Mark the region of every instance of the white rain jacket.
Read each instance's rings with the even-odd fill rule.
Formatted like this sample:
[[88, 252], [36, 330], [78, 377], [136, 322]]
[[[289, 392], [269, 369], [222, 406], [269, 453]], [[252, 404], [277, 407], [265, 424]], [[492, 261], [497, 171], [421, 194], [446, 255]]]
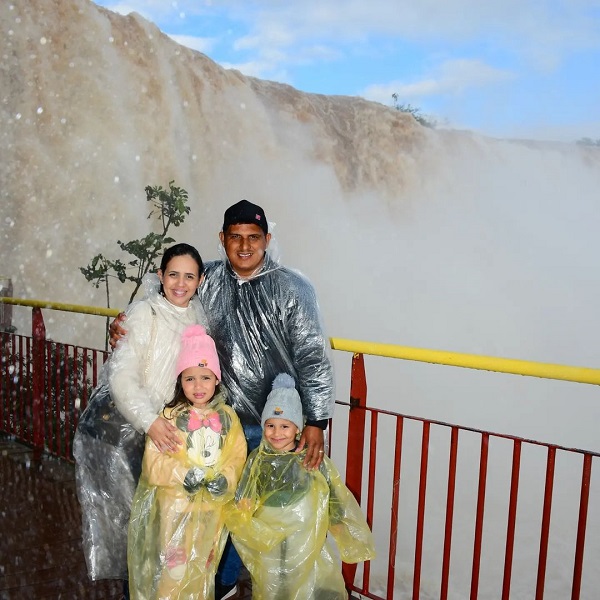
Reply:
[[118, 342], [117, 347], [109, 362], [109, 381], [111, 394], [119, 410], [128, 421], [140, 432], [147, 432], [149, 428], [166, 402], [172, 400], [175, 387], [175, 366], [180, 348], [181, 333], [186, 326], [199, 323], [205, 325], [206, 319], [199, 300], [194, 297], [186, 308], [178, 307], [168, 302], [158, 291], [158, 278], [154, 275], [143, 278], [147, 294], [143, 300], [131, 304], [126, 311], [125, 326], [128, 334]]
[[82, 527], [83, 547], [90, 579], [127, 579], [127, 530], [131, 504], [140, 473], [144, 442], [144, 434], [158, 415], [163, 406], [173, 398], [175, 383], [175, 365], [179, 351], [181, 333], [186, 326], [197, 323], [205, 325], [206, 321], [200, 302], [194, 297], [187, 308], [175, 307], [159, 294], [159, 281], [155, 275], [146, 275], [143, 282], [146, 294], [144, 298], [131, 304], [126, 310], [128, 335], [120, 342], [101, 372], [98, 388], [109, 385], [113, 402], [132, 427], [122, 427], [117, 445], [109, 444], [77, 430], [73, 445], [73, 452], [76, 463], [76, 478], [77, 492], [82, 512]]

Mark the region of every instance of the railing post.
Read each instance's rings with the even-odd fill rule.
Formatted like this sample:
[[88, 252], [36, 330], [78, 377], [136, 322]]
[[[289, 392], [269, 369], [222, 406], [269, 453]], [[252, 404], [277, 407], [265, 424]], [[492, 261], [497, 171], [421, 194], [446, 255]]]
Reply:
[[41, 309], [39, 308], [33, 308], [32, 313], [32, 383], [33, 401], [32, 412], [33, 430], [34, 460], [40, 460], [44, 449], [44, 414], [45, 362], [45, 352], [46, 332]]
[[[348, 429], [348, 438], [346, 466], [346, 484], [360, 505], [362, 484], [366, 413], [363, 409], [367, 404], [367, 387], [364, 363], [364, 355], [355, 353], [352, 360], [350, 396], [350, 406]], [[346, 586], [350, 588], [354, 581], [357, 565], [343, 563], [342, 570]]]

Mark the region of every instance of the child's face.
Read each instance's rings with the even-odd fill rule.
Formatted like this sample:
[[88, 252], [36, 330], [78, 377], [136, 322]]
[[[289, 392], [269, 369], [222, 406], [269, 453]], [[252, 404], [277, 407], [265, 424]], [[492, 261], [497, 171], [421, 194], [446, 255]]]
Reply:
[[296, 436], [299, 431], [298, 427], [292, 422], [286, 419], [276, 418], [270, 418], [265, 421], [264, 430], [264, 436], [269, 443], [274, 449], [282, 451], [291, 451], [295, 446], [295, 440]]
[[214, 395], [217, 382], [216, 376], [209, 368], [195, 366], [185, 369], [181, 374], [181, 383], [184, 395], [196, 408], [201, 408], [210, 402]]

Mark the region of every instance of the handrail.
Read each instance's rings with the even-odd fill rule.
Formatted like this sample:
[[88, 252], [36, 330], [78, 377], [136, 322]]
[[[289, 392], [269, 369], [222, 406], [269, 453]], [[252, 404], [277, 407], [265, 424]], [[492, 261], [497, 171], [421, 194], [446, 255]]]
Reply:
[[[442, 515], [445, 507], [445, 522], [431, 526], [444, 541], [439, 586], [441, 600], [448, 599], [451, 559], [465, 550], [464, 565], [472, 560], [471, 597], [477, 598], [486, 551], [484, 532], [490, 520], [485, 498], [498, 472], [491, 467], [501, 458], [511, 461], [507, 441], [512, 442], [512, 467], [510, 473], [510, 496], [507, 514], [491, 511], [498, 517], [507, 519], [502, 598], [509, 598], [514, 566], [515, 526], [520, 514], [526, 514], [530, 507], [520, 489], [527, 482], [521, 471], [526, 458], [521, 458], [522, 448], [535, 446], [547, 449], [547, 456], [538, 455], [540, 475], [545, 464], [545, 478], [537, 477], [537, 491], [543, 486], [543, 504], [538, 501], [541, 521], [531, 520], [534, 534], [541, 524], [535, 597], [542, 600], [548, 574], [553, 567], [548, 561], [554, 530], [551, 521], [554, 488], [561, 490], [555, 467], [560, 451], [583, 454], [579, 488], [572, 493], [580, 499], [569, 520], [576, 529], [574, 553], [567, 548], [564, 560], [573, 562], [572, 600], [580, 600], [582, 585], [589, 585], [589, 577], [584, 579], [584, 554], [586, 533], [593, 531], [588, 522], [592, 460], [600, 457], [600, 452], [591, 452], [399, 413], [368, 406], [365, 355], [369, 355], [595, 384], [600, 384], [600, 370], [350, 340], [330, 338], [331, 349], [353, 353], [352, 360], [349, 403], [336, 400], [336, 404], [348, 406], [346, 430], [343, 421], [330, 420], [332, 437], [339, 424], [346, 439], [346, 484], [364, 508], [369, 526], [381, 530], [389, 518], [388, 567], [385, 598], [393, 599], [397, 581], [406, 577], [396, 577], [398, 557], [414, 556], [413, 574], [403, 583], [413, 589], [412, 598], [418, 598], [426, 580], [429, 589], [436, 584], [436, 573], [426, 566], [426, 531], [429, 527], [426, 504]], [[17, 357], [3, 365], [20, 376], [2, 379], [6, 399], [0, 399], [0, 421], [8, 424], [7, 430], [33, 445], [35, 461], [46, 451], [72, 461], [71, 442], [80, 410], [86, 406], [90, 389], [96, 385], [98, 368], [108, 353], [69, 345], [47, 344], [42, 308], [110, 316], [117, 314], [118, 310], [13, 298], [0, 300], [32, 308], [32, 338], [2, 333], [3, 349]], [[342, 570], [348, 589], [374, 600], [384, 600], [371, 587], [371, 563], [367, 562], [359, 573], [354, 565], [344, 565]], [[467, 511], [474, 509], [474, 532], [467, 532], [467, 539], [454, 532], [460, 529], [455, 515], [462, 507], [458, 490], [474, 503]], [[479, 465], [470, 471], [472, 480], [468, 486], [457, 475], [463, 465], [461, 455], [477, 460], [473, 450], [479, 448]], [[389, 517], [379, 510], [375, 516], [376, 496], [390, 481]], [[390, 434], [395, 423], [393, 462], [389, 456], [389, 446], [378, 446], [378, 439], [391, 440]], [[414, 546], [401, 542], [407, 523], [414, 531]], [[418, 498], [414, 511], [406, 514], [406, 498]], [[436, 469], [428, 470], [435, 451]], [[500, 464], [506, 486], [508, 472]], [[378, 452], [385, 452], [384, 462], [378, 458]], [[447, 458], [447, 472], [440, 460]], [[446, 496], [438, 494], [447, 485]], [[427, 492], [432, 482], [435, 493]], [[458, 541], [461, 549], [452, 551]], [[570, 489], [573, 482], [565, 479]]]
[[514, 359], [427, 349], [335, 338], [331, 338], [331, 349], [361, 354], [394, 358], [452, 366], [459, 367], [559, 380], [600, 385], [600, 369], [553, 364]]
[[71, 312], [111, 317], [116, 317], [121, 311], [121, 309], [114, 309], [72, 304], [61, 303], [38, 300], [29, 300], [10, 297], [0, 297], [0, 303], [24, 306], [36, 308], [42, 308]]
[[[524, 360], [419, 348], [338, 338], [330, 338], [331, 349], [359, 354], [393, 358], [480, 370], [589, 384], [600, 385], [600, 369], [538, 362]], [[0, 301], [9, 304], [112, 317], [116, 317], [121, 309], [116, 309], [33, 300], [29, 300], [7, 297], [0, 297]]]

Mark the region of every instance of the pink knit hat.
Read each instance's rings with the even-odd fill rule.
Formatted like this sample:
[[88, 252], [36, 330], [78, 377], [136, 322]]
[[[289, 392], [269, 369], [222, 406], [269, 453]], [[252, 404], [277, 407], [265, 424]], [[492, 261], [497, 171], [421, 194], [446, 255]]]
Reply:
[[176, 366], [176, 377], [185, 369], [195, 366], [205, 367], [211, 370], [216, 376], [219, 381], [221, 380], [221, 372], [218, 357], [213, 339], [207, 333], [203, 326], [199, 325], [190, 325], [183, 330], [181, 341], [181, 347]]

